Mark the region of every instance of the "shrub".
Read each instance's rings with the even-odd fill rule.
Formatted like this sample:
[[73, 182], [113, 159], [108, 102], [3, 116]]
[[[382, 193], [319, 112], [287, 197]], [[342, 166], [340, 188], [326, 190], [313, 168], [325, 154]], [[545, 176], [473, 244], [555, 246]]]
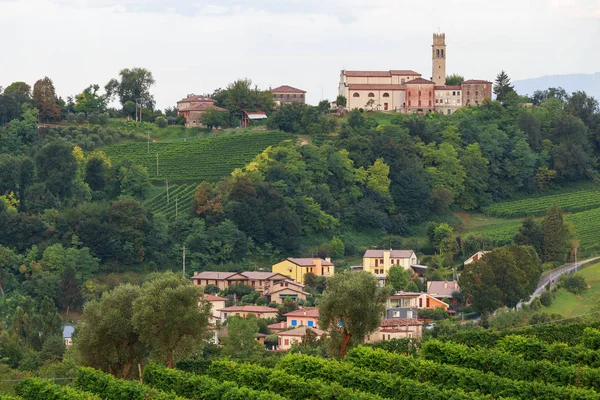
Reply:
[[168, 122], [166, 118], [161, 116], [162, 117], [157, 117], [154, 122], [159, 128], [163, 128], [167, 127], [168, 123]]
[[586, 348], [594, 350], [600, 350], [600, 330], [589, 327], [584, 329], [582, 340], [582, 343]]
[[38, 378], [27, 378], [18, 384], [16, 388], [16, 392], [22, 399], [29, 400], [100, 400], [100, 397], [90, 393], [79, 391], [70, 387], [62, 386], [56, 384], [51, 381]]
[[587, 288], [587, 284], [584, 277], [578, 274], [571, 275], [563, 275], [560, 280], [562, 281], [566, 290], [574, 294], [579, 294], [583, 292]]
[[551, 292], [549, 291], [545, 291], [540, 297], [539, 299], [542, 305], [546, 307], [548, 307], [551, 305], [553, 298], [553, 296]]

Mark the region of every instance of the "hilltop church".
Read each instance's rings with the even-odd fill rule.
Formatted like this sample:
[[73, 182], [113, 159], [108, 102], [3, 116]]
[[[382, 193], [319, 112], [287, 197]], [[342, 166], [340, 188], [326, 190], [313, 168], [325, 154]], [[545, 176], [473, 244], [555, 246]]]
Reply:
[[434, 34], [432, 48], [432, 75], [430, 79], [424, 79], [421, 74], [413, 70], [359, 71], [342, 70], [340, 75], [339, 94], [347, 98], [347, 109], [371, 108], [375, 110], [425, 114], [432, 112], [451, 114], [462, 106], [475, 105], [481, 104], [485, 98], [492, 98], [492, 82], [484, 80], [468, 80], [457, 86], [446, 85], [446, 64], [447, 52], [444, 33]]

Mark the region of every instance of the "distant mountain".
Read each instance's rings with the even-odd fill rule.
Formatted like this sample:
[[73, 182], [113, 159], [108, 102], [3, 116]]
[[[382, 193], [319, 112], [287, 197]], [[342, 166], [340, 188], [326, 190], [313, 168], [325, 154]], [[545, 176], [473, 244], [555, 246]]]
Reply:
[[525, 94], [532, 95], [535, 90], [543, 90], [552, 87], [563, 87], [569, 94], [576, 91], [584, 91], [589, 95], [594, 97], [600, 101], [600, 72], [592, 74], [577, 74], [555, 75], [542, 76], [542, 77], [513, 81], [515, 89], [519, 94]]

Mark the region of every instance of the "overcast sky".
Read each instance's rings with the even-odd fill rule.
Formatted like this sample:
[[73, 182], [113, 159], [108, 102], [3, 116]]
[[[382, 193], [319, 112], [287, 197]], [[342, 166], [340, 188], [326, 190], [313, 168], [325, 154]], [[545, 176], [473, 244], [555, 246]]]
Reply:
[[177, 0], [0, 0], [0, 87], [16, 81], [34, 82], [45, 75], [53, 79], [58, 95], [65, 98], [96, 82], [103, 86], [123, 68], [139, 66], [151, 70], [157, 82], [152, 91], [159, 108], [170, 106], [189, 93], [208, 93], [238, 78], [248, 77], [263, 90], [284, 84], [307, 90], [307, 101], [315, 104], [323, 97], [332, 100], [336, 97], [340, 69], [413, 69], [430, 78], [432, 32], [446, 32], [447, 73], [460, 73], [466, 77], [492, 80], [500, 69], [505, 69], [514, 80], [553, 74], [600, 72], [600, 0]]

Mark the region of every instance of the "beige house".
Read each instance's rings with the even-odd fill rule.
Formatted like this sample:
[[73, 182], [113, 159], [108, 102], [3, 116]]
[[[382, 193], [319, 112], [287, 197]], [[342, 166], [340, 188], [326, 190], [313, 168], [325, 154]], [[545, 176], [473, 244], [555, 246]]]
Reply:
[[481, 250], [483, 251], [479, 251], [464, 261], [464, 265], [467, 265], [479, 260], [480, 259], [486, 254], [490, 252], [489, 251], [485, 251]]
[[304, 104], [306, 91], [292, 87], [287, 85], [283, 85], [270, 90], [274, 97], [274, 100], [280, 104], [289, 104], [295, 102]]
[[290, 279], [286, 279], [286, 280], [274, 282], [269, 289], [265, 294], [270, 297], [270, 301], [278, 304], [282, 304], [286, 299], [290, 299], [297, 302], [299, 300], [305, 301], [310, 294], [304, 290], [305, 285], [296, 282]]
[[306, 326], [301, 326], [301, 327], [294, 329], [277, 333], [278, 339], [278, 350], [286, 351], [295, 343], [302, 344], [302, 338], [306, 335], [307, 331], [311, 331], [315, 333], [318, 339], [325, 334], [325, 332], [316, 328], [310, 328]]
[[273, 273], [276, 273], [290, 278], [296, 282], [303, 284], [305, 275], [307, 273], [311, 273], [317, 276], [324, 276], [328, 277], [333, 275], [335, 271], [334, 265], [328, 258], [324, 259], [316, 258], [289, 258], [272, 266]]
[[220, 313], [219, 309], [225, 308], [225, 303], [228, 299], [217, 296], [209, 294], [204, 294], [203, 299], [208, 301], [211, 305], [211, 315], [208, 321], [212, 324], [214, 324], [218, 321], [220, 321]]
[[423, 323], [415, 318], [393, 318], [391, 319], [385, 319], [381, 320], [380, 325], [377, 330], [365, 338], [365, 342], [370, 343], [375, 343], [381, 341], [397, 339], [410, 338], [420, 339], [422, 335], [422, 329]]
[[445, 86], [435, 86], [435, 101], [434, 106], [436, 112], [449, 115], [454, 113], [458, 109], [462, 106], [462, 86]]
[[401, 266], [406, 270], [410, 270], [412, 265], [418, 265], [418, 258], [413, 250], [395, 250], [391, 249], [387, 250], [369, 249], [363, 254], [363, 270], [370, 272], [376, 275], [386, 275], [392, 266]]
[[199, 273], [195, 272], [194, 276], [191, 278], [194, 284], [199, 286], [216, 285], [220, 290], [224, 290], [233, 284], [245, 284], [260, 292], [263, 296], [274, 283], [288, 279], [288, 277], [284, 275], [270, 272], [264, 272], [250, 271], [238, 273], [236, 272], [222, 272], [206, 271]]
[[234, 316], [238, 316], [244, 318], [250, 315], [254, 315], [256, 318], [261, 319], [276, 318], [279, 309], [269, 307], [259, 306], [232, 306], [223, 308], [217, 310], [220, 314], [219, 316], [221, 321], [225, 321], [229, 317]]
[[301, 326], [306, 326], [312, 328], [318, 326], [319, 314], [319, 309], [315, 307], [306, 307], [284, 314], [286, 318], [286, 327], [290, 328]]
[[200, 120], [201, 117], [204, 112], [209, 109], [215, 109], [221, 111], [228, 111], [215, 105], [215, 100], [205, 96], [199, 96], [193, 95], [177, 102], [177, 106], [178, 114], [183, 116], [186, 121], [186, 127], [204, 127]]
[[[390, 296], [386, 303], [386, 309], [406, 308], [423, 309], [430, 309], [441, 308], [448, 310], [449, 306], [448, 304], [438, 299], [427, 293], [407, 292], [400, 291]], [[397, 315], [388, 315], [388, 318], [393, 318], [398, 316]], [[415, 319], [416, 315], [414, 315]]]

